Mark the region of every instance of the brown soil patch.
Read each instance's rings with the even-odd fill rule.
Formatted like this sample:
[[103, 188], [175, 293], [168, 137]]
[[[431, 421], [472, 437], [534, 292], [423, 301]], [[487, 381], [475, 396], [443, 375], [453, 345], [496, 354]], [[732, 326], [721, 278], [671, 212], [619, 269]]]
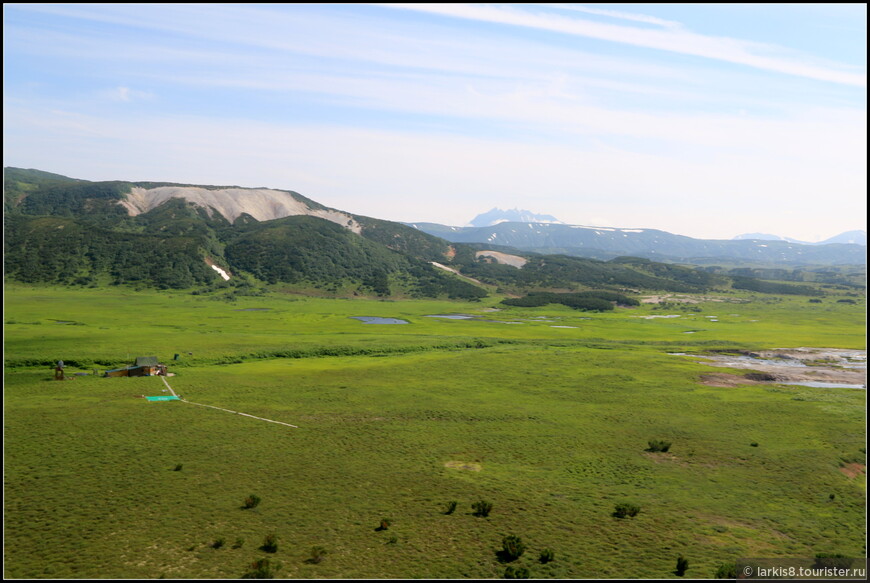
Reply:
[[477, 463], [470, 462], [454, 461], [448, 461], [444, 463], [445, 467], [470, 471], [481, 471], [481, 465]]
[[856, 463], [851, 463], [839, 468], [842, 473], [851, 479], [853, 479], [866, 472], [866, 467], [864, 464]]
[[743, 376], [724, 373], [716, 373], [710, 374], [701, 375], [700, 380], [702, 384], [715, 387], [734, 387], [742, 385], [750, 385], [761, 384], [760, 382], [749, 379]]

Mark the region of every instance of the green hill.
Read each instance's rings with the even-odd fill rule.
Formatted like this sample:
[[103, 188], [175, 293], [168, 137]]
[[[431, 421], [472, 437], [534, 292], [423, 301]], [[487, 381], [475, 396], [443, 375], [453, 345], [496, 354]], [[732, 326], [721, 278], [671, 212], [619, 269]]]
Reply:
[[[712, 269], [700, 269], [631, 257], [617, 257], [608, 261], [565, 255], [545, 255], [498, 246], [502, 251], [522, 255], [528, 260], [521, 269], [476, 256], [476, 251], [497, 248], [476, 243], [454, 243], [406, 225], [331, 209], [290, 190], [176, 184], [167, 182], [85, 181], [33, 169], [5, 168], [4, 187], [5, 220], [4, 257], [6, 276], [13, 280], [70, 285], [134, 285], [160, 288], [189, 289], [287, 284], [302, 291], [313, 288], [332, 293], [363, 295], [461, 298], [472, 299], [487, 296], [487, 285], [517, 294], [529, 291], [556, 290], [577, 292], [587, 290], [696, 292], [731, 287], [767, 293], [816, 293], [811, 287], [764, 283], [742, 272], [731, 274]], [[450, 268], [465, 277], [434, 267], [433, 262]], [[214, 266], [230, 276], [228, 284]]]

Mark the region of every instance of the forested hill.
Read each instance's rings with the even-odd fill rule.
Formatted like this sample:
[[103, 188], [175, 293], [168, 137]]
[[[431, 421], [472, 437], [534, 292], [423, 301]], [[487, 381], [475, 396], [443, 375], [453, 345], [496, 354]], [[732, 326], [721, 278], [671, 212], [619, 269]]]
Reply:
[[202, 290], [228, 286], [247, 293], [271, 284], [322, 293], [410, 297], [479, 298], [499, 287], [516, 291], [536, 289], [587, 289], [697, 291], [734, 284], [729, 276], [679, 266], [632, 260], [603, 261], [560, 255], [527, 255], [522, 269], [492, 261], [492, 256], [480, 256], [478, 246], [452, 243], [403, 224], [352, 214], [325, 206], [290, 190], [122, 181], [92, 182], [36, 170], [4, 169], [4, 261], [6, 278], [26, 282], [91, 286], [130, 284], [163, 288]]

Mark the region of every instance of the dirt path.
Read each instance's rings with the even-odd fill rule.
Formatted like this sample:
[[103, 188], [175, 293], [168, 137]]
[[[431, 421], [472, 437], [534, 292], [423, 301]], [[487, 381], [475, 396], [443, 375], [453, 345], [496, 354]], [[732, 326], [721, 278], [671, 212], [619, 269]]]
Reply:
[[183, 402], [200, 406], [207, 407], [235, 414], [249, 417], [260, 420], [279, 424], [295, 428], [299, 427], [288, 423], [287, 423], [255, 416], [249, 414], [213, 406], [188, 401], [178, 396], [174, 391], [164, 376], [160, 376], [161, 379], [172, 395], [179, 398]]

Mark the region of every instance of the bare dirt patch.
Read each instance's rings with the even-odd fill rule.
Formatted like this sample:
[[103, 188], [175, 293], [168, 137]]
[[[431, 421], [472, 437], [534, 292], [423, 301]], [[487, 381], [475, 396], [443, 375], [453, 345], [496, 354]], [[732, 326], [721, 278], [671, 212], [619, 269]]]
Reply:
[[866, 351], [817, 348], [791, 348], [745, 353], [738, 355], [693, 355], [704, 360], [698, 362], [709, 366], [732, 368], [746, 371], [745, 376], [720, 373], [702, 375], [701, 382], [706, 385], [729, 387], [740, 385], [766, 383], [831, 383], [847, 385], [866, 386]]
[[864, 464], [856, 463], [849, 463], [844, 466], [839, 468], [842, 473], [851, 479], [853, 479], [861, 475], [866, 473], [866, 467]]
[[470, 462], [456, 461], [448, 461], [444, 463], [444, 466], [449, 468], [456, 469], [471, 471], [475, 471], [479, 472], [481, 469], [481, 465], [477, 463]]
[[708, 386], [719, 387], [734, 387], [744, 385], [761, 384], [761, 381], [754, 381], [742, 376], [724, 373], [704, 374], [700, 378], [701, 383]]

